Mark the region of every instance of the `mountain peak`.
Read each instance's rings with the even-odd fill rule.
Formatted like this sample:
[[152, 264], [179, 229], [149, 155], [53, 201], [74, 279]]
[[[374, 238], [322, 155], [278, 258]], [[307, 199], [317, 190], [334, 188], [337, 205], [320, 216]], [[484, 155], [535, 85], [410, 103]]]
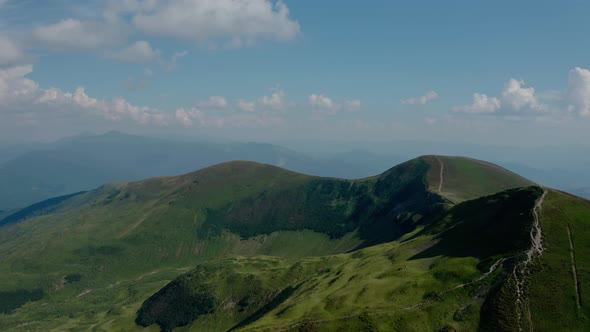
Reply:
[[427, 174], [427, 182], [430, 191], [438, 194], [455, 203], [464, 201], [510, 189], [535, 185], [535, 183], [521, 176], [493, 163], [461, 156], [426, 155], [416, 158], [429, 164], [429, 170]]

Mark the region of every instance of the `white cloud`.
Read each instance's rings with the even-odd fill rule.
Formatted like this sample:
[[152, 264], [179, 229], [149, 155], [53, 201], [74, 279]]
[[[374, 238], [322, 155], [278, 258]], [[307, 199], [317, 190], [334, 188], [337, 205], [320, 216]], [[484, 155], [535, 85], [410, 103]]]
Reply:
[[197, 104], [198, 106], [204, 108], [212, 108], [223, 109], [227, 108], [228, 104], [227, 100], [224, 97], [220, 96], [212, 96], [207, 99], [208, 100], [200, 101]]
[[169, 115], [159, 110], [148, 107], [141, 107], [132, 104], [121, 97], [117, 97], [111, 101], [100, 100], [89, 96], [83, 87], [78, 87], [74, 93], [64, 92], [56, 88], [52, 88], [44, 91], [42, 95], [37, 99], [37, 103], [45, 105], [53, 105], [59, 107], [69, 107], [74, 110], [87, 110], [102, 116], [107, 119], [112, 120], [121, 120], [126, 118], [130, 118], [141, 124], [154, 123], [160, 125], [164, 125], [168, 124]]
[[22, 66], [18, 66], [6, 68], [0, 68], [0, 105], [4, 104], [4, 105], [28, 99], [37, 92], [38, 88], [37, 83], [30, 79], [26, 78], [26, 75], [30, 74], [33, 69], [32, 65], [24, 65]]
[[514, 113], [518, 114], [519, 119], [528, 113], [538, 115], [542, 112], [548, 111], [548, 106], [539, 102], [537, 96], [533, 87], [524, 87], [525, 83], [523, 80], [517, 80], [512, 78], [505, 84], [500, 97], [491, 97], [484, 94], [474, 93], [473, 97], [474, 101], [471, 105], [453, 107], [454, 111], [468, 113], [492, 113], [501, 114], [507, 119], [515, 119]]
[[473, 93], [473, 103], [470, 105], [460, 106], [454, 107], [454, 111], [458, 112], [473, 113], [493, 113], [497, 111], [501, 107], [501, 103], [499, 99], [494, 97], [488, 97], [487, 95], [478, 93]]
[[154, 76], [153, 75], [153, 71], [149, 68], [145, 68], [144, 71], [144, 75], [148, 77]]
[[38, 27], [33, 30], [33, 37], [42, 45], [50, 49], [63, 50], [73, 50], [96, 49], [104, 46], [117, 44], [123, 41], [126, 36], [126, 30], [121, 26], [115, 23], [81, 21], [76, 19], [69, 18], [53, 24]]
[[26, 112], [31, 119], [36, 114], [47, 114], [52, 111], [61, 112], [83, 112], [97, 115], [110, 120], [121, 120], [129, 118], [143, 124], [150, 123], [165, 125], [168, 117], [166, 113], [153, 108], [136, 106], [121, 98], [116, 98], [112, 101], [101, 100], [88, 95], [83, 87], [79, 87], [72, 93], [63, 91], [57, 88], [41, 89], [35, 81], [25, 77], [33, 71], [32, 65], [24, 65], [4, 69], [0, 69], [0, 111], [9, 112]]
[[590, 116], [590, 71], [579, 67], [577, 67], [569, 71], [568, 94], [568, 110], [575, 112], [583, 116]]
[[432, 91], [428, 91], [425, 95], [418, 97], [414, 98], [410, 98], [401, 100], [402, 105], [403, 104], [410, 105], [424, 105], [429, 103], [438, 98], [438, 93], [434, 91], [430, 90]]
[[5, 36], [0, 35], [0, 67], [5, 66], [12, 66], [22, 61], [25, 56], [23, 52], [20, 48], [14, 41], [9, 38]]
[[513, 110], [529, 109], [535, 111], [541, 111], [546, 109], [546, 107], [538, 102], [535, 93], [535, 89], [531, 87], [526, 88], [522, 86], [526, 83], [524, 81], [511, 78], [506, 84], [502, 93], [502, 102]]
[[312, 106], [313, 107], [317, 109], [333, 109], [335, 105], [331, 99], [320, 94], [312, 94], [308, 96], [308, 97], [309, 102]]
[[346, 110], [351, 112], [355, 112], [360, 110], [361, 104], [360, 100], [356, 99], [342, 102], [337, 102], [328, 97], [321, 94], [312, 94], [308, 96], [308, 101], [314, 110], [320, 113], [330, 114], [333, 115], [342, 110]]
[[259, 104], [265, 107], [271, 108], [272, 110], [279, 111], [286, 109], [287, 104], [284, 91], [280, 88], [276, 88], [278, 89], [269, 96], [264, 96], [259, 100]]
[[153, 49], [148, 41], [137, 41], [136, 42], [120, 51], [112, 52], [105, 52], [105, 57], [121, 62], [130, 63], [148, 63], [161, 58], [161, 51], [158, 49]]
[[238, 109], [242, 111], [253, 112], [256, 110], [256, 106], [254, 102], [248, 102], [240, 99], [237, 103], [236, 106]]
[[189, 109], [188, 111], [183, 108], [180, 108], [176, 110], [175, 115], [176, 119], [183, 125], [188, 127], [193, 125], [193, 123], [192, 118], [197, 117], [198, 112], [201, 112], [196, 109]]
[[157, 3], [153, 1], [146, 1], [142, 3], [135, 1], [126, 1], [128, 5], [120, 6], [113, 12], [129, 13], [133, 16], [132, 21], [135, 27], [146, 34], [165, 36], [194, 41], [200, 43], [216, 43], [220, 40], [227, 45], [237, 47], [251, 44], [260, 39], [290, 40], [296, 37], [300, 32], [300, 25], [289, 17], [289, 8], [280, 0], [275, 2], [268, 0], [168, 0]]

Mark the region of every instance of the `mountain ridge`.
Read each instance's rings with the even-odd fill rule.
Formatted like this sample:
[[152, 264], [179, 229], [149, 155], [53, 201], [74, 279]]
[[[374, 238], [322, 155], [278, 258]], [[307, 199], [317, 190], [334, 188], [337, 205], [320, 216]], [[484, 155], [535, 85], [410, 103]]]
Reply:
[[[534, 205], [542, 188], [495, 165], [464, 158], [426, 155], [403, 163], [378, 175], [355, 180], [309, 176], [260, 163], [233, 161], [173, 177], [157, 177], [141, 181], [112, 183], [60, 202], [56, 209], [0, 227], [0, 291], [5, 299], [16, 300], [4, 305], [6, 314], [0, 314], [0, 329], [10, 330], [26, 321], [34, 329], [96, 326], [97, 330], [137, 330], [140, 325], [160, 324], [162, 329], [184, 326], [192, 330], [207, 320], [207, 330], [275, 328], [288, 323], [313, 326], [317, 329], [353, 328], [387, 330], [384, 326], [405, 326], [409, 330], [497, 327], [484, 317], [503, 317], [511, 323], [514, 319], [510, 312], [498, 311], [498, 303], [510, 302], [510, 266], [520, 258], [508, 258], [526, 246]], [[173, 300], [179, 292], [190, 295], [177, 303], [194, 303], [195, 299], [213, 299], [199, 316], [168, 316], [150, 309], [153, 304], [163, 305], [157, 293]], [[453, 312], [461, 301], [480, 314]], [[389, 301], [372, 285], [387, 282]], [[551, 204], [558, 198], [574, 199], [556, 192], [549, 195], [544, 204]], [[574, 240], [586, 233], [577, 223], [571, 227]], [[249, 293], [249, 286], [258, 284], [261, 298]], [[356, 305], [358, 301], [371, 308], [368, 316]], [[140, 319], [136, 314], [144, 305], [149, 314]], [[544, 279], [559, 285], [565, 281], [542, 275]], [[484, 295], [473, 300], [470, 292], [477, 292], [476, 285]], [[512, 247], [493, 244], [511, 238]], [[426, 314], [430, 309], [440, 313], [440, 320]], [[39, 306], [40, 300], [52, 303], [51, 309]], [[586, 270], [579, 262], [578, 269], [583, 281]], [[479, 234], [470, 241], [463, 241], [465, 234]], [[191, 278], [195, 265], [199, 267], [198, 279]], [[310, 295], [316, 292], [326, 295], [323, 300]], [[450, 292], [458, 297], [452, 300], [442, 295]], [[329, 319], [344, 316], [350, 318], [334, 321]], [[443, 186], [439, 182], [443, 166]], [[541, 211], [541, 223], [547, 219]], [[581, 217], [588, 212], [582, 207]]]

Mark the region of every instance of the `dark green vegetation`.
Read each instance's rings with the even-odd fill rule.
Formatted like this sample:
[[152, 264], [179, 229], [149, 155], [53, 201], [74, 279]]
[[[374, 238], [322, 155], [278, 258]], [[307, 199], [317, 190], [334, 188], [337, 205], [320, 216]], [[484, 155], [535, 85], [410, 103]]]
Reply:
[[[496, 166], [470, 159], [428, 156], [406, 162], [374, 177], [358, 180], [310, 177], [271, 166], [247, 162], [225, 163], [180, 176], [108, 185], [61, 201], [40, 213], [25, 213], [26, 217], [0, 227], [0, 291], [5, 294], [42, 289], [43, 297], [14, 302], [9, 314], [0, 314], [0, 330], [60, 330], [133, 331], [145, 326], [152, 330], [291, 330], [458, 331], [512, 329], [530, 325], [517, 316], [513, 269], [523, 261], [531, 244], [529, 233], [534, 222], [532, 210], [544, 191], [531, 183]], [[526, 270], [526, 300], [533, 326], [540, 329], [549, 310], [563, 314], [571, 331], [588, 329], [585, 282], [589, 277], [585, 225], [590, 219], [588, 202], [551, 191], [544, 202], [563, 209], [559, 218], [544, 205], [540, 211], [546, 250]], [[574, 245], [578, 279], [573, 279], [569, 240], [561, 233], [569, 223]], [[547, 295], [541, 292], [547, 283], [556, 289], [571, 289]], [[548, 273], [555, 268], [563, 275]]]
[[26, 290], [19, 289], [15, 291], [0, 292], [0, 312], [5, 314], [9, 314], [15, 309], [30, 301], [38, 301], [43, 297], [43, 293], [42, 289]]

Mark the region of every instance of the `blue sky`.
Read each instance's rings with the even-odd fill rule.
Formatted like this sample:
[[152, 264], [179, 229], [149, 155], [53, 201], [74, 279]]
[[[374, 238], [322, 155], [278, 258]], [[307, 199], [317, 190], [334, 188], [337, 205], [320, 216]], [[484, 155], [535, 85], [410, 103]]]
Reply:
[[267, 141], [292, 140], [353, 140], [384, 141], [405, 139], [507, 144], [587, 144], [590, 131], [590, 48], [588, 41], [590, 4], [586, 1], [358, 1], [185, 0], [171, 1], [139, 0], [110, 1], [28, 0], [0, 0], [0, 141], [50, 140], [87, 131], [100, 132], [113, 129], [136, 133]]

